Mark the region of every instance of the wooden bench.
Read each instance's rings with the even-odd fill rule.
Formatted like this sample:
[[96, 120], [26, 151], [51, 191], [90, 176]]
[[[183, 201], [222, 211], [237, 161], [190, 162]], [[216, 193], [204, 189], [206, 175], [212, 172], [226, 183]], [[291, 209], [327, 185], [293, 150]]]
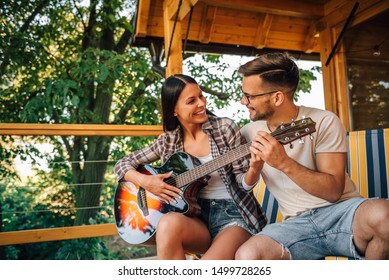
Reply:
[[[388, 198], [389, 186], [388, 187], [389, 169], [389, 129], [373, 129], [375, 130], [352, 131], [347, 134], [349, 146], [349, 151], [347, 154], [347, 170], [351, 178], [355, 183], [357, 188], [363, 197], [370, 198], [375, 197]], [[282, 221], [282, 215], [278, 208], [278, 204], [273, 195], [267, 189], [262, 179], [257, 186], [253, 189], [255, 195], [265, 211], [270, 224], [271, 223]], [[339, 257], [327, 257], [327, 259], [336, 259]]]

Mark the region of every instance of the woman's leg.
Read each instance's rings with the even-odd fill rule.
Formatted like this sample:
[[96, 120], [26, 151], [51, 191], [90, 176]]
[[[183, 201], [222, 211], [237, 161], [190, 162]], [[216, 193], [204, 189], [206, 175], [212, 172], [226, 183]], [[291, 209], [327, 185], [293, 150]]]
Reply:
[[202, 259], [225, 260], [233, 260], [237, 250], [244, 242], [248, 240], [251, 236], [246, 230], [241, 227], [237, 226], [233, 226], [225, 229], [218, 233], [214, 239], [210, 247], [207, 251], [203, 256]]
[[169, 213], [162, 217], [157, 226], [156, 236], [157, 254], [158, 259], [166, 259], [170, 260], [175, 259], [185, 259], [185, 252], [198, 253], [204, 253], [210, 245], [210, 235], [208, 230], [204, 223], [198, 219], [189, 217], [179, 213]]

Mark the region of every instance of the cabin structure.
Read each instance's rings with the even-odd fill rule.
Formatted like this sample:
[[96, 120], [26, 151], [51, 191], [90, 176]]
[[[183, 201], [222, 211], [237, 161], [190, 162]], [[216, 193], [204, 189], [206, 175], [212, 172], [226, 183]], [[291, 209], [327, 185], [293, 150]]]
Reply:
[[333, 111], [340, 117], [347, 130], [388, 127], [389, 113], [388, 71], [389, 55], [389, 1], [385, 0], [378, 1], [364, 0], [357, 1], [343, 0], [285, 0], [279, 1], [245, 0], [138, 0], [137, 15], [133, 45], [148, 47], [154, 56], [154, 61], [166, 60], [166, 76], [182, 72], [182, 64], [185, 54], [196, 52], [244, 55], [253, 55], [275, 51], [287, 51], [298, 59], [304, 59], [321, 61], [322, 66], [325, 102], [326, 109]]

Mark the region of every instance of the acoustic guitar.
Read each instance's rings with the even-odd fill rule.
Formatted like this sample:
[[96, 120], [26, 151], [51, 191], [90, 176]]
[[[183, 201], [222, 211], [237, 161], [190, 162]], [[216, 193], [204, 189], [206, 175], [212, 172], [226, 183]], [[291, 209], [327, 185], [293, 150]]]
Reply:
[[[161, 200], [155, 195], [147, 191], [142, 187], [127, 181], [120, 181], [116, 190], [114, 201], [114, 209], [116, 225], [120, 237], [131, 244], [140, 244], [148, 241], [150, 242], [156, 231], [157, 225], [162, 216], [168, 213], [173, 212], [181, 213], [193, 217], [199, 216], [201, 211], [200, 207], [197, 203], [197, 195], [200, 190], [207, 185], [209, 174], [220, 168], [233, 162], [238, 159], [250, 154], [249, 148], [252, 143], [247, 143], [216, 158], [203, 164], [196, 158], [184, 152], [178, 152], [172, 155], [162, 166], [158, 167], [150, 165], [141, 165], [136, 169], [143, 174], [149, 175], [164, 174], [173, 171], [172, 176], [164, 180], [168, 184], [180, 188], [182, 192], [181, 199], [176, 200], [177, 203], [170, 202], [166, 203]], [[270, 134], [284, 145], [292, 142], [305, 136], [315, 132], [315, 124], [311, 118], [305, 118], [286, 125], [281, 125]]]

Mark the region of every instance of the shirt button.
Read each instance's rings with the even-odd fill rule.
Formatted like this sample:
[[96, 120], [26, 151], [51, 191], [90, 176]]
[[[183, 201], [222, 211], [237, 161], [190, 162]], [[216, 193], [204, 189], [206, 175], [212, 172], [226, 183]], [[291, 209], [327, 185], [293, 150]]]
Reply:
[[214, 201], [212, 201], [211, 204], [213, 206], [217, 203]]

